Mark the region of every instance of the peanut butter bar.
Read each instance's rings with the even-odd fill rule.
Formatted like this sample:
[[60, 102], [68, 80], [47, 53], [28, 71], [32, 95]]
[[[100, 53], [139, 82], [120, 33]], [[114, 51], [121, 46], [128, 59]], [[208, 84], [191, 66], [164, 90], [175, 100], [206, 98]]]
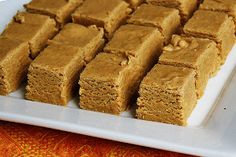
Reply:
[[171, 44], [165, 47], [164, 46], [164, 51], [159, 60], [159, 64], [172, 65], [172, 66], [183, 67], [189, 68], [194, 70], [196, 74], [195, 79], [196, 77], [196, 85], [197, 95], [199, 99], [204, 93], [205, 88], [210, 77], [214, 75], [217, 71], [219, 67], [219, 62], [218, 57], [219, 51], [217, 47], [216, 46], [215, 42], [212, 41], [207, 39], [194, 38], [190, 38], [182, 37], [174, 34]]
[[117, 115], [124, 111], [129, 107], [131, 98], [137, 90], [140, 82], [144, 74], [143, 68], [136, 66], [129, 62], [127, 58], [122, 56], [118, 56], [114, 54], [106, 53], [99, 53], [86, 67], [82, 73], [80, 79], [79, 83], [80, 87], [80, 107], [83, 109], [101, 112], [113, 114]]
[[125, 21], [128, 15], [131, 11], [128, 6], [130, 6], [125, 2], [121, 0], [86, 0], [75, 12], [72, 16], [75, 23], [78, 23], [86, 26], [91, 25], [95, 25], [98, 27], [102, 27], [104, 28], [106, 37], [110, 39], [115, 30]]
[[[236, 0], [204, 0], [204, 2], [200, 5], [200, 9], [208, 10], [213, 11], [217, 11], [227, 13], [228, 15], [233, 17], [234, 18], [234, 22], [236, 26]], [[236, 30], [236, 27], [235, 28]]]
[[21, 40], [27, 42], [28, 42], [30, 49], [32, 59], [33, 58], [35, 58], [43, 48], [45, 48], [48, 39], [52, 38], [56, 33], [57, 31], [56, 26], [56, 22], [52, 19], [51, 19], [47, 16], [34, 14], [23, 12], [22, 13], [18, 13], [14, 18], [14, 19], [7, 27], [1, 35], [14, 40]]
[[103, 46], [105, 41], [104, 42], [103, 35], [104, 37], [104, 32], [102, 28], [97, 28], [95, 25], [87, 27], [77, 24], [70, 23], [66, 25], [65, 25], [63, 29], [57, 34], [53, 40], [49, 41], [49, 45], [51, 43], [70, 45], [81, 49], [84, 49], [84, 54], [83, 54], [85, 62], [88, 62], [93, 59], [99, 50], [102, 49]]
[[220, 54], [221, 64], [223, 64], [228, 54], [232, 48], [234, 44], [236, 39], [234, 34], [235, 30], [234, 29], [234, 23], [232, 19], [228, 17], [229, 16], [225, 13], [217, 12], [202, 10], [198, 10], [200, 11], [195, 12], [194, 16], [188, 21], [184, 27], [184, 32], [187, 36], [191, 36], [205, 38], [211, 39], [217, 43], [217, 46], [220, 50]]
[[30, 100], [60, 105], [66, 105], [73, 95], [75, 91], [78, 87], [77, 86], [77, 82], [79, 78], [79, 75], [83, 68], [85, 63], [82, 56], [78, 49], [72, 46], [63, 45], [55, 44], [50, 44], [32, 63], [29, 68], [28, 79], [28, 83], [26, 89], [26, 98]]
[[25, 7], [28, 12], [40, 14], [47, 15], [55, 19], [60, 26], [64, 26], [63, 25], [71, 20], [71, 15], [74, 11], [82, 2], [82, 0], [32, 0], [31, 2], [25, 5]]
[[105, 46], [104, 51], [110, 53], [112, 53], [118, 55], [123, 55], [129, 58], [129, 60], [139, 66], [145, 67], [151, 66], [158, 61], [158, 59], [161, 53], [161, 50], [163, 46], [164, 39], [158, 29], [154, 27], [151, 27], [135, 25], [127, 24], [129, 25], [124, 25], [119, 28], [115, 33], [113, 37], [107, 45]]
[[181, 19], [182, 17], [182, 22], [186, 22], [191, 16], [192, 14], [197, 8], [198, 1], [196, 0], [145, 0], [149, 3], [155, 5], [159, 5], [167, 7], [174, 8], [178, 9], [180, 11]]
[[138, 7], [144, 0], [124, 0], [131, 5], [129, 6], [134, 9]]
[[170, 39], [172, 34], [174, 34], [180, 25], [180, 20], [179, 11], [175, 9], [171, 8], [161, 7], [163, 6], [157, 6], [149, 4], [142, 4], [131, 16], [131, 17], [127, 22], [131, 24], [141, 25], [146, 26], [150, 26], [157, 27], [164, 37], [165, 38], [165, 42], [168, 43]]
[[157, 64], [148, 74], [141, 83], [139, 92], [139, 96], [137, 104], [138, 104], [138, 109], [136, 110], [137, 118], [145, 120], [156, 121], [170, 124], [179, 125], [183, 125], [183, 126], [187, 125], [187, 120], [195, 106], [197, 102], [197, 99], [195, 89], [195, 74], [193, 70], [188, 68], [180, 67], [176, 67], [168, 65], [163, 65]]
[[7, 95], [11, 92], [15, 91], [26, 77], [27, 70], [30, 63], [31, 63], [31, 59], [29, 57], [29, 48], [27, 42], [24, 42], [16, 40], [9, 39], [5, 37], [0, 36], [0, 95]]

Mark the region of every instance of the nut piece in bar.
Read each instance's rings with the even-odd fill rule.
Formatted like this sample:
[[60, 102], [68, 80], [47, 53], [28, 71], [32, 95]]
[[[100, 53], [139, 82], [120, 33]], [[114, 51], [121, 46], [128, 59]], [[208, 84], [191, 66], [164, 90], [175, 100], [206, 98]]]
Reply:
[[155, 5], [159, 5], [167, 7], [174, 8], [178, 9], [180, 12], [181, 17], [182, 21], [182, 23], [186, 22], [191, 16], [193, 12], [197, 9], [198, 3], [198, 1], [196, 0], [145, 0], [149, 3]]
[[101, 50], [105, 42], [103, 38], [104, 34], [104, 32], [102, 28], [98, 28], [94, 25], [92, 26], [86, 27], [82, 25], [71, 23], [67, 24], [63, 27], [63, 28], [54, 38], [54, 39], [49, 41], [49, 44], [54, 43], [59, 44], [70, 45], [81, 49], [85, 48], [83, 56], [85, 61], [88, 62], [94, 58], [97, 53], [97, 52]]
[[60, 26], [64, 26], [63, 25], [71, 20], [71, 15], [75, 10], [82, 2], [82, 0], [32, 0], [31, 2], [25, 5], [26, 10], [29, 12], [39, 14], [47, 15], [55, 19]]
[[165, 47], [164, 46], [164, 51], [160, 57], [159, 62], [159, 64], [170, 65], [178, 67], [184, 67], [189, 68], [194, 70], [196, 74], [195, 79], [196, 77], [196, 86], [197, 94], [198, 98], [199, 98], [203, 95], [208, 81], [210, 77], [217, 73], [218, 70], [220, 65], [218, 56], [219, 52], [218, 48], [216, 47], [216, 43], [208, 39], [193, 38], [189, 38], [183, 37], [176, 35], [172, 36], [172, 40], [171, 44]]
[[30, 54], [32, 58], [35, 58], [39, 53], [42, 49], [44, 49], [47, 43], [47, 40], [51, 38], [55, 35], [57, 31], [56, 26], [56, 22], [52, 19], [47, 16], [34, 14], [23, 12], [17, 14], [12, 22], [8, 24], [7, 28], [3, 31], [2, 36], [15, 40], [21, 40], [27, 42], [28, 42], [31, 54]]
[[118, 55], [122, 55], [128, 57], [131, 62], [136, 62], [133, 64], [147, 68], [152, 66], [157, 62], [160, 55], [163, 47], [164, 39], [158, 29], [154, 27], [151, 27], [135, 25], [128, 24], [120, 27], [115, 33], [113, 37], [107, 45], [105, 46], [104, 51], [110, 53], [112, 53]]
[[236, 37], [235, 39], [234, 31], [235, 33], [234, 26], [235, 28], [234, 23], [232, 19], [225, 13], [202, 10], [200, 10], [195, 12], [192, 18], [188, 21], [184, 27], [184, 32], [187, 36], [191, 36], [210, 39], [216, 42], [217, 46], [220, 50], [220, 56], [221, 64], [223, 64], [224, 63], [226, 59], [228, 54], [232, 48], [235, 42]]
[[118, 56], [114, 54], [106, 53], [99, 53], [86, 67], [82, 73], [80, 77], [79, 86], [80, 84], [80, 107], [83, 109], [101, 112], [113, 114], [117, 115], [124, 111], [128, 108], [131, 103], [131, 100], [135, 93], [138, 89], [139, 84], [144, 74], [144, 71], [142, 67], [136, 66], [130, 63], [127, 58], [122, 56]]
[[80, 73], [83, 68], [85, 63], [81, 54], [77, 48], [71, 46], [55, 44], [51, 44], [45, 49], [40, 54], [32, 63], [29, 68], [28, 79], [26, 90], [26, 98], [30, 100], [60, 105], [66, 105], [73, 95], [77, 88], [77, 84], [79, 77]]
[[127, 22], [131, 24], [157, 27], [164, 37], [165, 39], [165, 43], [169, 43], [172, 33], [173, 34], [176, 32], [180, 25], [180, 19], [179, 12], [177, 9], [169, 8], [161, 6], [157, 6], [149, 4], [142, 4], [131, 16], [131, 17]]
[[184, 126], [187, 125], [187, 120], [197, 103], [197, 100], [195, 88], [195, 74], [193, 70], [188, 68], [157, 64], [148, 74], [141, 83], [139, 92], [139, 96], [137, 104], [138, 104], [138, 108], [136, 111], [136, 115], [138, 119], [148, 120], [161, 122], [171, 124]]
[[144, 0], [124, 0], [128, 3], [129, 3], [131, 8], [136, 9], [140, 4], [144, 2]]
[[29, 49], [28, 44], [29, 43], [10, 39], [0, 36], [0, 95], [7, 95], [11, 92], [15, 91], [26, 77], [28, 67], [31, 62], [31, 60], [29, 57]]
[[[234, 19], [235, 26], [236, 24], [236, 0], [204, 0], [204, 2], [200, 5], [200, 9], [213, 11], [217, 11], [227, 13], [228, 15], [233, 17]], [[236, 26], [235, 27], [236, 30]]]
[[91, 25], [95, 25], [98, 27], [103, 27], [105, 32], [106, 37], [109, 39], [111, 38], [115, 30], [123, 23], [124, 23], [127, 18], [128, 14], [132, 11], [131, 10], [128, 6], [130, 6], [125, 2], [121, 0], [87, 0], [72, 14], [73, 22], [78, 23], [86, 26]]

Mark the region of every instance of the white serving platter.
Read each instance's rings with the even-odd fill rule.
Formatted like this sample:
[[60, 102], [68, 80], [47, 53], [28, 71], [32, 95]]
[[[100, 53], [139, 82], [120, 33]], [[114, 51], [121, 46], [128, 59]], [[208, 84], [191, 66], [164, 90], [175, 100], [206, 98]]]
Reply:
[[[182, 127], [153, 122], [134, 119], [134, 110], [132, 109], [124, 113], [120, 116], [115, 116], [107, 114], [86, 111], [79, 109], [77, 99], [72, 100], [67, 107], [63, 107], [24, 100], [24, 85], [22, 88], [8, 96], [0, 96], [0, 120], [15, 122], [51, 128], [76, 133], [97, 137], [123, 142], [149, 147], [202, 156], [211, 156], [215, 157], [220, 156], [230, 157], [236, 156], [236, 75], [235, 71], [236, 67], [236, 45], [229, 55], [226, 62], [222, 67], [217, 76], [211, 79], [208, 84], [204, 95], [199, 101], [197, 106], [188, 120], [189, 125], [186, 127]], [[21, 10], [24, 3], [29, 2], [29, 0], [6, 0], [0, 2], [0, 33], [18, 10]]]

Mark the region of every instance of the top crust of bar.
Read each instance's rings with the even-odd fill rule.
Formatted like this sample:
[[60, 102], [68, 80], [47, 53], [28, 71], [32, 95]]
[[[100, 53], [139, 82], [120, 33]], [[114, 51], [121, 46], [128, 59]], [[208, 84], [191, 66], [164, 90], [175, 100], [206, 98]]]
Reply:
[[139, 25], [150, 26], [152, 26], [157, 27], [164, 37], [165, 37], [166, 41], [168, 41], [170, 37], [170, 35], [174, 33], [180, 25], [180, 20], [179, 11], [176, 9], [159, 6], [157, 6], [149, 4], [142, 4], [131, 16], [131, 18], [126, 22]]
[[21, 24], [39, 25], [41, 25], [48, 21], [51, 18], [45, 15], [35, 14], [34, 14], [26, 12], [18, 12], [14, 17], [14, 21]]
[[34, 67], [38, 67], [43, 69], [47, 69], [50, 71], [55, 71], [62, 72], [62, 73], [66, 72], [66, 69], [68, 69], [71, 61], [72, 60], [76, 57], [81, 57], [81, 61], [83, 61], [83, 56], [81, 56], [77, 48], [71, 46], [55, 44], [50, 44], [45, 50], [41, 52], [37, 58], [32, 62], [31, 66]]
[[59, 11], [63, 10], [63, 6], [64, 7], [69, 3], [79, 4], [83, 1], [79, 0], [32, 0], [32, 1], [24, 6], [28, 9], [30, 9], [41, 10], [52, 14], [55, 15], [57, 15]]
[[104, 22], [109, 21], [111, 16], [113, 16], [115, 10], [121, 6], [127, 6], [128, 9], [128, 4], [125, 2], [121, 0], [87, 0], [75, 11], [76, 12], [72, 15], [78, 17], [80, 16], [86, 18], [88, 18], [101, 21]]
[[189, 18], [189, 17], [192, 13], [197, 7], [198, 1], [196, 0], [145, 0], [149, 3], [156, 5], [161, 5], [167, 7], [178, 8], [180, 11], [181, 16], [184, 18], [185, 18], [185, 20]]
[[200, 5], [200, 9], [210, 10], [215, 11], [220, 11], [225, 12], [232, 16], [236, 18], [236, 0], [204, 0], [204, 2]]
[[141, 84], [141, 86], [146, 86], [159, 88], [164, 90], [175, 91], [179, 91], [179, 92], [184, 90], [185, 86], [189, 79], [193, 78], [195, 75], [194, 71], [188, 68], [181, 67], [177, 67], [166, 65], [162, 65], [158, 64], [154, 66], [154, 67], [147, 75], [144, 79]]
[[227, 14], [219, 12], [215, 12], [203, 10], [200, 10], [196, 11], [192, 18], [188, 21], [184, 27], [184, 32], [188, 34], [189, 33], [203, 34], [208, 35], [211, 37], [218, 38], [220, 35], [221, 37], [221, 31], [222, 33], [225, 28], [227, 22], [228, 23], [229, 18]]
[[99, 35], [102, 41], [103, 34], [103, 30], [102, 28], [98, 28], [95, 26], [86, 27], [78, 24], [68, 23], [70, 24], [65, 25], [63, 29], [55, 36], [53, 40], [50, 41], [50, 43], [57, 43], [62, 44], [69, 45], [77, 47], [82, 48], [86, 47], [91, 41]]
[[136, 56], [140, 55], [138, 53], [141, 48], [142, 50], [142, 48], [147, 40], [150, 40], [150, 37], [154, 34], [160, 35], [159, 36], [161, 41], [163, 38], [161, 34], [158, 30], [157, 28], [151, 27], [142, 26], [127, 24], [129, 25], [124, 25], [119, 28], [115, 33], [113, 37], [109, 43], [108, 43], [104, 49], [106, 52], [110, 52], [118, 54], [124, 54], [127, 56], [131, 55], [132, 56]]
[[143, 4], [133, 13], [131, 17], [128, 21], [130, 23], [144, 23], [148, 24], [152, 26], [157, 26], [164, 30], [164, 26], [169, 27], [167, 26], [166, 25], [166, 20], [170, 18], [172, 18], [172, 20], [176, 20], [174, 18], [178, 17], [179, 13], [180, 12], [176, 9], [159, 6], [156, 6], [148, 4]]
[[82, 0], [32, 0], [31, 2], [25, 5], [26, 10], [34, 13], [38, 13], [48, 15], [52, 17], [55, 17], [57, 21], [58, 22], [63, 24], [67, 19], [69, 15], [66, 15], [74, 11], [82, 2]]
[[114, 54], [102, 53], [101, 53], [97, 55], [95, 59], [90, 62], [86, 67], [86, 68], [82, 74], [81, 73], [81, 78], [92, 79], [104, 81], [114, 81], [120, 77], [121, 70], [122, 72], [127, 66], [127, 64], [128, 62], [126, 58], [121, 56], [118, 56]]
[[[203, 58], [204, 60], [204, 56], [207, 55], [208, 57], [208, 52], [213, 50], [217, 50], [216, 43], [210, 40], [206, 39], [186, 37], [181, 37], [180, 42], [187, 44], [181, 47], [177, 45], [176, 48], [174, 45], [172, 50], [164, 50], [162, 55], [160, 56], [159, 63], [168, 63], [184, 64], [191, 68], [197, 68], [197, 67], [202, 61]], [[217, 55], [218, 55], [218, 52], [213, 52]], [[172, 46], [173, 45], [169, 45], [170, 47], [168, 48], [172, 48]]]

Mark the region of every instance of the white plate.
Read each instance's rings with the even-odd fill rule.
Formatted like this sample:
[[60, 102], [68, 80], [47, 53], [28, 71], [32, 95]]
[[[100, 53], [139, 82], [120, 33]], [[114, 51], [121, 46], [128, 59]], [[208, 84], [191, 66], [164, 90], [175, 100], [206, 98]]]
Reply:
[[[133, 111], [124, 112], [120, 117], [107, 114], [85, 111], [78, 108], [76, 100], [71, 101], [68, 107], [63, 107], [24, 100], [24, 87], [6, 97], [0, 95], [0, 119], [3, 120], [51, 128], [92, 136], [118, 141], [145, 146], [190, 154], [204, 156], [222, 156], [231, 157], [236, 156], [236, 82], [236, 75], [234, 71], [236, 64], [236, 45], [229, 55], [226, 63], [216, 77], [212, 78], [209, 82], [204, 96], [199, 102], [188, 121], [189, 127], [182, 127], [153, 122], [138, 120], [133, 118]], [[0, 33], [15, 14], [18, 9], [22, 9], [22, 5], [30, 0], [9, 0], [0, 2]], [[208, 114], [215, 109], [212, 115]], [[225, 87], [224, 93], [221, 91]]]

